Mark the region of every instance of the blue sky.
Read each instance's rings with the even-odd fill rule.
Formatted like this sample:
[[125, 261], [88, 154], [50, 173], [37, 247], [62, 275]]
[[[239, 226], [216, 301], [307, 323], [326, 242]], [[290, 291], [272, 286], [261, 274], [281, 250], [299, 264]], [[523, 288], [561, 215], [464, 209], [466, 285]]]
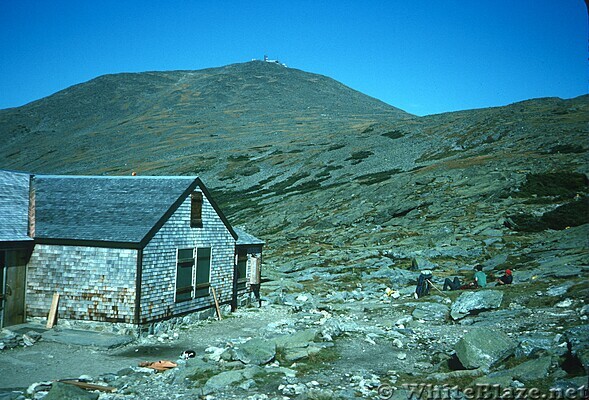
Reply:
[[331, 77], [357, 90], [417, 115], [503, 105], [530, 98], [554, 96], [568, 98], [586, 94], [588, 89], [587, 10], [583, 0], [357, 0], [284, 0], [263, 1], [137, 0], [68, 1], [64, 0], [0, 0], [0, 108], [19, 106], [103, 74], [163, 70], [195, 70], [260, 59], [266, 54], [294, 68]]

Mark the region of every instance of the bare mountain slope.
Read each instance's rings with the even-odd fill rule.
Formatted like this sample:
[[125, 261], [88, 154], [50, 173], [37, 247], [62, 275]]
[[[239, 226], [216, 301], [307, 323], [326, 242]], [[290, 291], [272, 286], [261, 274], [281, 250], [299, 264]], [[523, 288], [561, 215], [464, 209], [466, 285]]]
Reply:
[[[123, 74], [103, 76], [19, 108], [0, 111], [0, 133], [4, 142], [1, 153], [6, 159], [2, 166], [39, 171], [126, 174], [133, 170], [158, 174], [176, 172], [179, 158], [195, 155], [210, 161], [216, 160], [221, 149], [224, 154], [261, 144], [306, 141], [311, 137], [323, 134], [337, 134], [362, 124], [375, 122], [383, 118], [390, 119], [408, 118], [409, 114], [353, 90], [326, 77], [259, 61], [197, 71], [154, 72], [138, 74]], [[186, 159], [185, 165], [195, 162]], [[209, 170], [205, 163], [203, 170]]]
[[[167, 347], [165, 357], [176, 357], [181, 349], [194, 348], [201, 357], [208, 345], [243, 344], [243, 336], [260, 336], [255, 343], [276, 350], [275, 335], [297, 342], [310, 333], [322, 343], [301, 342], [301, 347], [280, 349], [274, 356], [281, 366], [296, 370], [296, 377], [283, 378], [268, 369], [256, 367], [253, 378], [243, 382], [251, 368], [240, 369], [241, 363], [209, 363], [197, 359], [169, 372], [166, 379], [135, 374], [103, 378], [124, 396], [159, 399], [171, 393], [193, 399], [210, 389], [219, 398], [243, 398], [258, 394], [282, 397], [343, 399], [376, 398], [378, 389], [418, 382], [436, 382], [463, 388], [488, 383], [548, 390], [586, 385], [589, 368], [588, 310], [589, 234], [588, 139], [589, 95], [567, 100], [552, 98], [530, 100], [502, 107], [414, 117], [327, 78], [271, 64], [254, 62], [206, 70], [104, 76], [17, 109], [0, 110], [0, 168], [56, 173], [109, 174], [198, 174], [205, 180], [231, 221], [267, 241], [264, 253], [264, 276], [272, 279], [261, 286], [265, 307], [243, 311], [216, 323], [179, 329], [183, 341]], [[459, 276], [464, 283], [472, 279], [472, 267], [481, 262], [490, 282], [507, 268], [514, 271], [514, 285], [490, 288], [503, 299], [482, 312], [478, 299], [473, 313], [457, 321], [450, 311], [458, 304], [471, 303], [458, 292], [431, 293], [423, 298], [413, 299], [418, 272], [410, 268], [414, 258], [421, 268], [433, 269], [433, 283], [442, 288], [444, 278]], [[479, 344], [502, 332], [512, 337], [515, 355], [490, 367], [464, 370], [458, 343], [474, 330], [485, 333]], [[223, 352], [222, 360], [237, 360], [232, 345]], [[146, 347], [161, 347], [162, 336], [146, 340]], [[492, 291], [483, 289], [466, 293], [484, 297]], [[208, 388], [229, 375], [232, 383]], [[412, 394], [400, 388], [393, 398]], [[387, 297], [385, 289], [395, 289], [396, 296]], [[141, 346], [127, 352], [137, 355]]]
[[[380, 253], [392, 248], [404, 248], [403, 258], [432, 246], [431, 236], [442, 229], [444, 240], [434, 246], [456, 246], [456, 237], [469, 237], [471, 247], [478, 248], [479, 242], [471, 237], [478, 226], [502, 227], [502, 221], [514, 213], [545, 213], [571, 199], [548, 197], [538, 207], [525, 196], [513, 201], [513, 195], [534, 175], [556, 174], [564, 182], [587, 173], [589, 96], [566, 100], [552, 98], [531, 100], [503, 107], [457, 112], [418, 118], [348, 88], [331, 79], [269, 63], [252, 62], [198, 71], [157, 72], [103, 76], [19, 108], [0, 111], [0, 168], [55, 173], [100, 174], [198, 174], [211, 187], [234, 223], [244, 224], [269, 241], [269, 250], [287, 256], [284, 262], [315, 253], [322, 263], [341, 248], [362, 253], [367, 246]], [[480, 249], [459, 253], [470, 258], [484, 257]], [[586, 184], [573, 188], [582, 196], [587, 192]], [[486, 248], [486, 257], [505, 249]]]

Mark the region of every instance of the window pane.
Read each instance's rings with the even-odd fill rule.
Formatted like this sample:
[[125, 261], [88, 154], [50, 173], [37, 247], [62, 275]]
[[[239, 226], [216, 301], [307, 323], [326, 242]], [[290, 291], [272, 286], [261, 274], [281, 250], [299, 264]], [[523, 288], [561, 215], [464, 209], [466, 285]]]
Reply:
[[193, 259], [194, 255], [193, 254], [193, 249], [178, 249], [178, 260], [182, 260]]
[[244, 289], [246, 286], [246, 280], [247, 282], [246, 276], [247, 258], [241, 258], [241, 256], [238, 260], [237, 267], [237, 288], [240, 289]]
[[193, 283], [193, 272], [194, 266], [193, 249], [178, 249], [177, 277], [176, 278], [176, 301], [178, 302], [192, 299], [194, 290]]
[[202, 296], [206, 296], [209, 292], [208, 290], [210, 282], [211, 248], [197, 248], [196, 284], [197, 288], [195, 296], [197, 297]]

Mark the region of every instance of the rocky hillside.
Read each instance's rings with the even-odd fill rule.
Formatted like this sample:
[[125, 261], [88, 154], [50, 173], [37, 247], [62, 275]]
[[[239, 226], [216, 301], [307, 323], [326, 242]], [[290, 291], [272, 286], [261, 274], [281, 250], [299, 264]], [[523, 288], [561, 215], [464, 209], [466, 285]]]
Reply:
[[[589, 255], [588, 154], [589, 95], [567, 100], [552, 98], [530, 100], [503, 107], [416, 117], [354, 91], [326, 77], [261, 62], [254, 62], [207, 70], [104, 76], [20, 108], [0, 111], [0, 167], [46, 173], [121, 174], [197, 174], [202, 176], [234, 224], [241, 225], [267, 241], [264, 273], [271, 281], [263, 286], [267, 308], [284, 314], [284, 324], [259, 326], [257, 336], [279, 352], [269, 358], [297, 372], [275, 381], [246, 378], [239, 356], [229, 351], [214, 366], [215, 375], [231, 372], [256, 392], [308, 397], [316, 382], [322, 389], [316, 398], [348, 398], [377, 395], [377, 386], [429, 382], [449, 382], [465, 386], [491, 379], [511, 387], [536, 385], [546, 389], [577, 384], [587, 373], [587, 313]], [[441, 287], [445, 277], [472, 278], [472, 267], [481, 262], [489, 278], [507, 268], [515, 270], [513, 287], [478, 291], [480, 299], [459, 299], [459, 293], [433, 293], [416, 301], [411, 297], [418, 272], [410, 267], [414, 258], [420, 268], [432, 269], [434, 285]], [[289, 346], [272, 341], [278, 336], [314, 328], [303, 348], [317, 348], [318, 355], [289, 359]], [[466, 349], [491, 341], [482, 331], [491, 329], [498, 341], [487, 363], [470, 359]], [[243, 344], [243, 338], [221, 337], [217, 343], [231, 339]], [[385, 296], [386, 287], [395, 291], [395, 297]]]

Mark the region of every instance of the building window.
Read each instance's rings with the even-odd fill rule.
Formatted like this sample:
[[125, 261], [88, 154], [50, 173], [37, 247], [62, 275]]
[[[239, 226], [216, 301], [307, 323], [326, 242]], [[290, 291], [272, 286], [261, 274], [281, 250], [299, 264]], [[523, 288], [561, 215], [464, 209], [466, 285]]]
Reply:
[[191, 228], [202, 228], [203, 226], [202, 216], [203, 194], [200, 192], [193, 192], [191, 195], [191, 213], [190, 224]]
[[193, 272], [195, 264], [194, 255], [194, 248], [188, 249], [177, 249], [177, 266], [176, 289], [176, 302], [179, 302], [189, 300], [193, 298], [194, 289], [193, 282]]
[[243, 252], [239, 252], [237, 260], [237, 289], [242, 290], [246, 288], [247, 278], [246, 274], [247, 264], [248, 259], [247, 258], [247, 253]]
[[207, 248], [198, 248], [197, 251], [196, 276], [196, 288], [195, 297], [203, 297], [209, 295], [210, 279], [211, 257], [211, 247]]
[[194, 298], [209, 296], [211, 257], [211, 247], [196, 248], [196, 261], [195, 258], [195, 249], [177, 249], [177, 267], [176, 290], [176, 302], [180, 302], [194, 299]]

